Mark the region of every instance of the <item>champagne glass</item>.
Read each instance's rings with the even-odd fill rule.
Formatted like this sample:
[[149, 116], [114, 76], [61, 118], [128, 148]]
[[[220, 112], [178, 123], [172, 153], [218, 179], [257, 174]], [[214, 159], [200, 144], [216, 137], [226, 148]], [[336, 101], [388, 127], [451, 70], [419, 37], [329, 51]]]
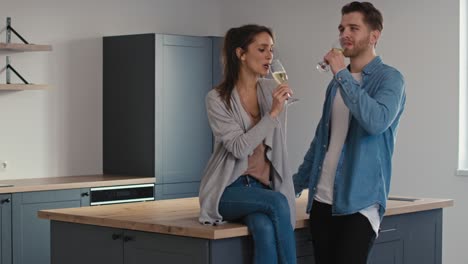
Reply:
[[[288, 80], [288, 77], [284, 68], [281, 62], [277, 59], [276, 59], [274, 60], [273, 60], [270, 66], [272, 76], [278, 84], [282, 84]], [[290, 94], [288, 93], [289, 98], [287, 100], [287, 105], [295, 103], [300, 100], [297, 98], [292, 98]]]
[[[319, 72], [323, 73], [324, 72], [328, 72], [330, 69], [330, 67], [327, 62], [323, 61], [322, 61], [317, 64], [316, 68]], [[341, 54], [344, 50], [341, 45], [340, 39], [336, 39], [332, 44], [332, 45], [331, 49], [336, 52], [341, 52]]]

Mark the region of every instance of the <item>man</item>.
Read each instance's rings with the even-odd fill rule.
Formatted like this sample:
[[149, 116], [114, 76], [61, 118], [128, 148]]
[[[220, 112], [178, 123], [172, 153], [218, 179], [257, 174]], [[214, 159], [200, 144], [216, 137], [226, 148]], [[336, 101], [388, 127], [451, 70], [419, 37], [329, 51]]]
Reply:
[[[295, 191], [298, 195], [305, 188], [310, 189], [307, 210], [310, 215], [310, 227], [317, 264], [342, 263], [365, 264], [376, 236], [386, 208], [391, 176], [391, 162], [399, 121], [405, 105], [405, 86], [403, 77], [398, 70], [382, 63], [382, 58], [376, 55], [375, 48], [383, 27], [383, 19], [381, 13], [369, 2], [352, 2], [342, 7], [342, 18], [338, 28], [343, 51], [332, 50], [325, 55], [324, 61], [328, 63], [334, 76], [327, 89], [322, 116], [317, 128], [314, 138], [302, 164], [294, 176]], [[346, 67], [344, 57], [350, 58], [350, 64]]]

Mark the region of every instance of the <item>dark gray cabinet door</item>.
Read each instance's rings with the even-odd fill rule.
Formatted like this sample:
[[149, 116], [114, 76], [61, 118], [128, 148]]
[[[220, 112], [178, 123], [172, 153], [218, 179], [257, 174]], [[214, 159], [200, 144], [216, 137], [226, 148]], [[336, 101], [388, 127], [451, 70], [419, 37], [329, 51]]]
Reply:
[[52, 264], [101, 264], [105, 263], [120, 264], [144, 264], [167, 263], [179, 264], [180, 263], [203, 264], [209, 263], [209, 249], [207, 240], [150, 233], [112, 228], [52, 221], [53, 226], [51, 235], [52, 251]]
[[103, 37], [103, 174], [114, 174], [154, 177], [154, 137], [155, 63], [155, 34], [140, 34], [138, 35], [113, 36]]
[[436, 209], [434, 210], [419, 212], [412, 214], [412, 218], [406, 217], [402, 217], [405, 215], [399, 215], [397, 220], [400, 221], [401, 225], [405, 227], [404, 232], [405, 232], [404, 243], [404, 263], [413, 263], [442, 264], [442, 209]]
[[371, 252], [369, 264], [408, 264], [413, 263], [438, 264], [442, 264], [442, 209], [436, 209], [427, 211], [384, 217], [381, 227], [381, 231]]
[[156, 183], [165, 184], [169, 183], [190, 182], [200, 181], [205, 166], [210, 156], [212, 147], [212, 136], [205, 109], [205, 96], [212, 88], [212, 38], [156, 34], [156, 79], [155, 130], [156, 144], [155, 167]]
[[208, 247], [209, 243], [207, 240], [169, 235], [158, 234], [134, 231], [130, 231], [126, 230], [124, 233], [124, 264], [134, 264], [175, 263], [205, 264], [210, 263], [209, 256], [209, 249]]
[[86, 206], [86, 196], [82, 196], [83, 189], [73, 189], [69, 190], [45, 191], [35, 192], [15, 193], [12, 197], [13, 248], [13, 264], [50, 264], [50, 222], [47, 220], [37, 218], [37, 211], [45, 209], [53, 209], [64, 208], [81, 207], [83, 202]]
[[12, 235], [11, 224], [11, 194], [2, 194], [0, 197], [0, 229], [1, 227], [0, 234], [0, 264], [12, 264], [12, 243], [11, 239]]
[[389, 217], [384, 220], [381, 226], [381, 231], [380, 231], [378, 239], [376, 240], [369, 257], [369, 264], [403, 264], [404, 240], [402, 232], [402, 228], [401, 223], [396, 222], [394, 218]]
[[51, 264], [102, 264], [106, 263], [119, 264], [123, 264], [123, 230], [112, 228], [95, 226], [52, 221], [53, 228], [51, 230], [51, 240], [52, 250], [51, 252], [52, 260]]

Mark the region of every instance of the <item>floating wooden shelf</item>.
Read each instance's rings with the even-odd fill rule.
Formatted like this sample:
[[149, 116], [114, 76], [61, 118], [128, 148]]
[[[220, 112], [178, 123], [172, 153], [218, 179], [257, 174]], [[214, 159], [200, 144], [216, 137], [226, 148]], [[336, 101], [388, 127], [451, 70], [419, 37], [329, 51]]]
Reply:
[[53, 46], [49, 45], [27, 44], [19, 43], [0, 43], [0, 50], [15, 51], [21, 51], [25, 52], [32, 51], [51, 51]]
[[[22, 37], [11, 25], [11, 18], [7, 16], [6, 38], [6, 42], [0, 42], [0, 51], [25, 52], [49, 51], [53, 50], [51, 45], [45, 45], [31, 44]], [[5, 69], [6, 73], [6, 84], [0, 84], [0, 91], [8, 91], [31, 90], [40, 90], [48, 88], [48, 85], [42, 84], [31, 84], [16, 71], [14, 67], [10, 64], [10, 60], [9, 56], [6, 56], [6, 65]], [[11, 73], [13, 73], [21, 79], [25, 83], [19, 84], [11, 84]], [[11, 43], [11, 35], [12, 33], [16, 35], [24, 43]]]
[[49, 85], [45, 84], [0, 84], [0, 91], [11, 91], [30, 90], [41, 90], [45, 89], [49, 87]]

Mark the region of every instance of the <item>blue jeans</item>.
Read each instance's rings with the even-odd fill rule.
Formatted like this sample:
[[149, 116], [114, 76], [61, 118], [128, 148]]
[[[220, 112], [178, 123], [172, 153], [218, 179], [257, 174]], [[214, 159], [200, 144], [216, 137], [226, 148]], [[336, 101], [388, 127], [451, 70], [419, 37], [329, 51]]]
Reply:
[[273, 264], [277, 263], [286, 264], [296, 264], [296, 251], [294, 230], [290, 221], [290, 209], [286, 197], [279, 192], [274, 191], [251, 176], [243, 175], [225, 189], [221, 198], [219, 205], [219, 211], [225, 220], [230, 221], [240, 221], [247, 225], [253, 239], [254, 245], [254, 264]]

